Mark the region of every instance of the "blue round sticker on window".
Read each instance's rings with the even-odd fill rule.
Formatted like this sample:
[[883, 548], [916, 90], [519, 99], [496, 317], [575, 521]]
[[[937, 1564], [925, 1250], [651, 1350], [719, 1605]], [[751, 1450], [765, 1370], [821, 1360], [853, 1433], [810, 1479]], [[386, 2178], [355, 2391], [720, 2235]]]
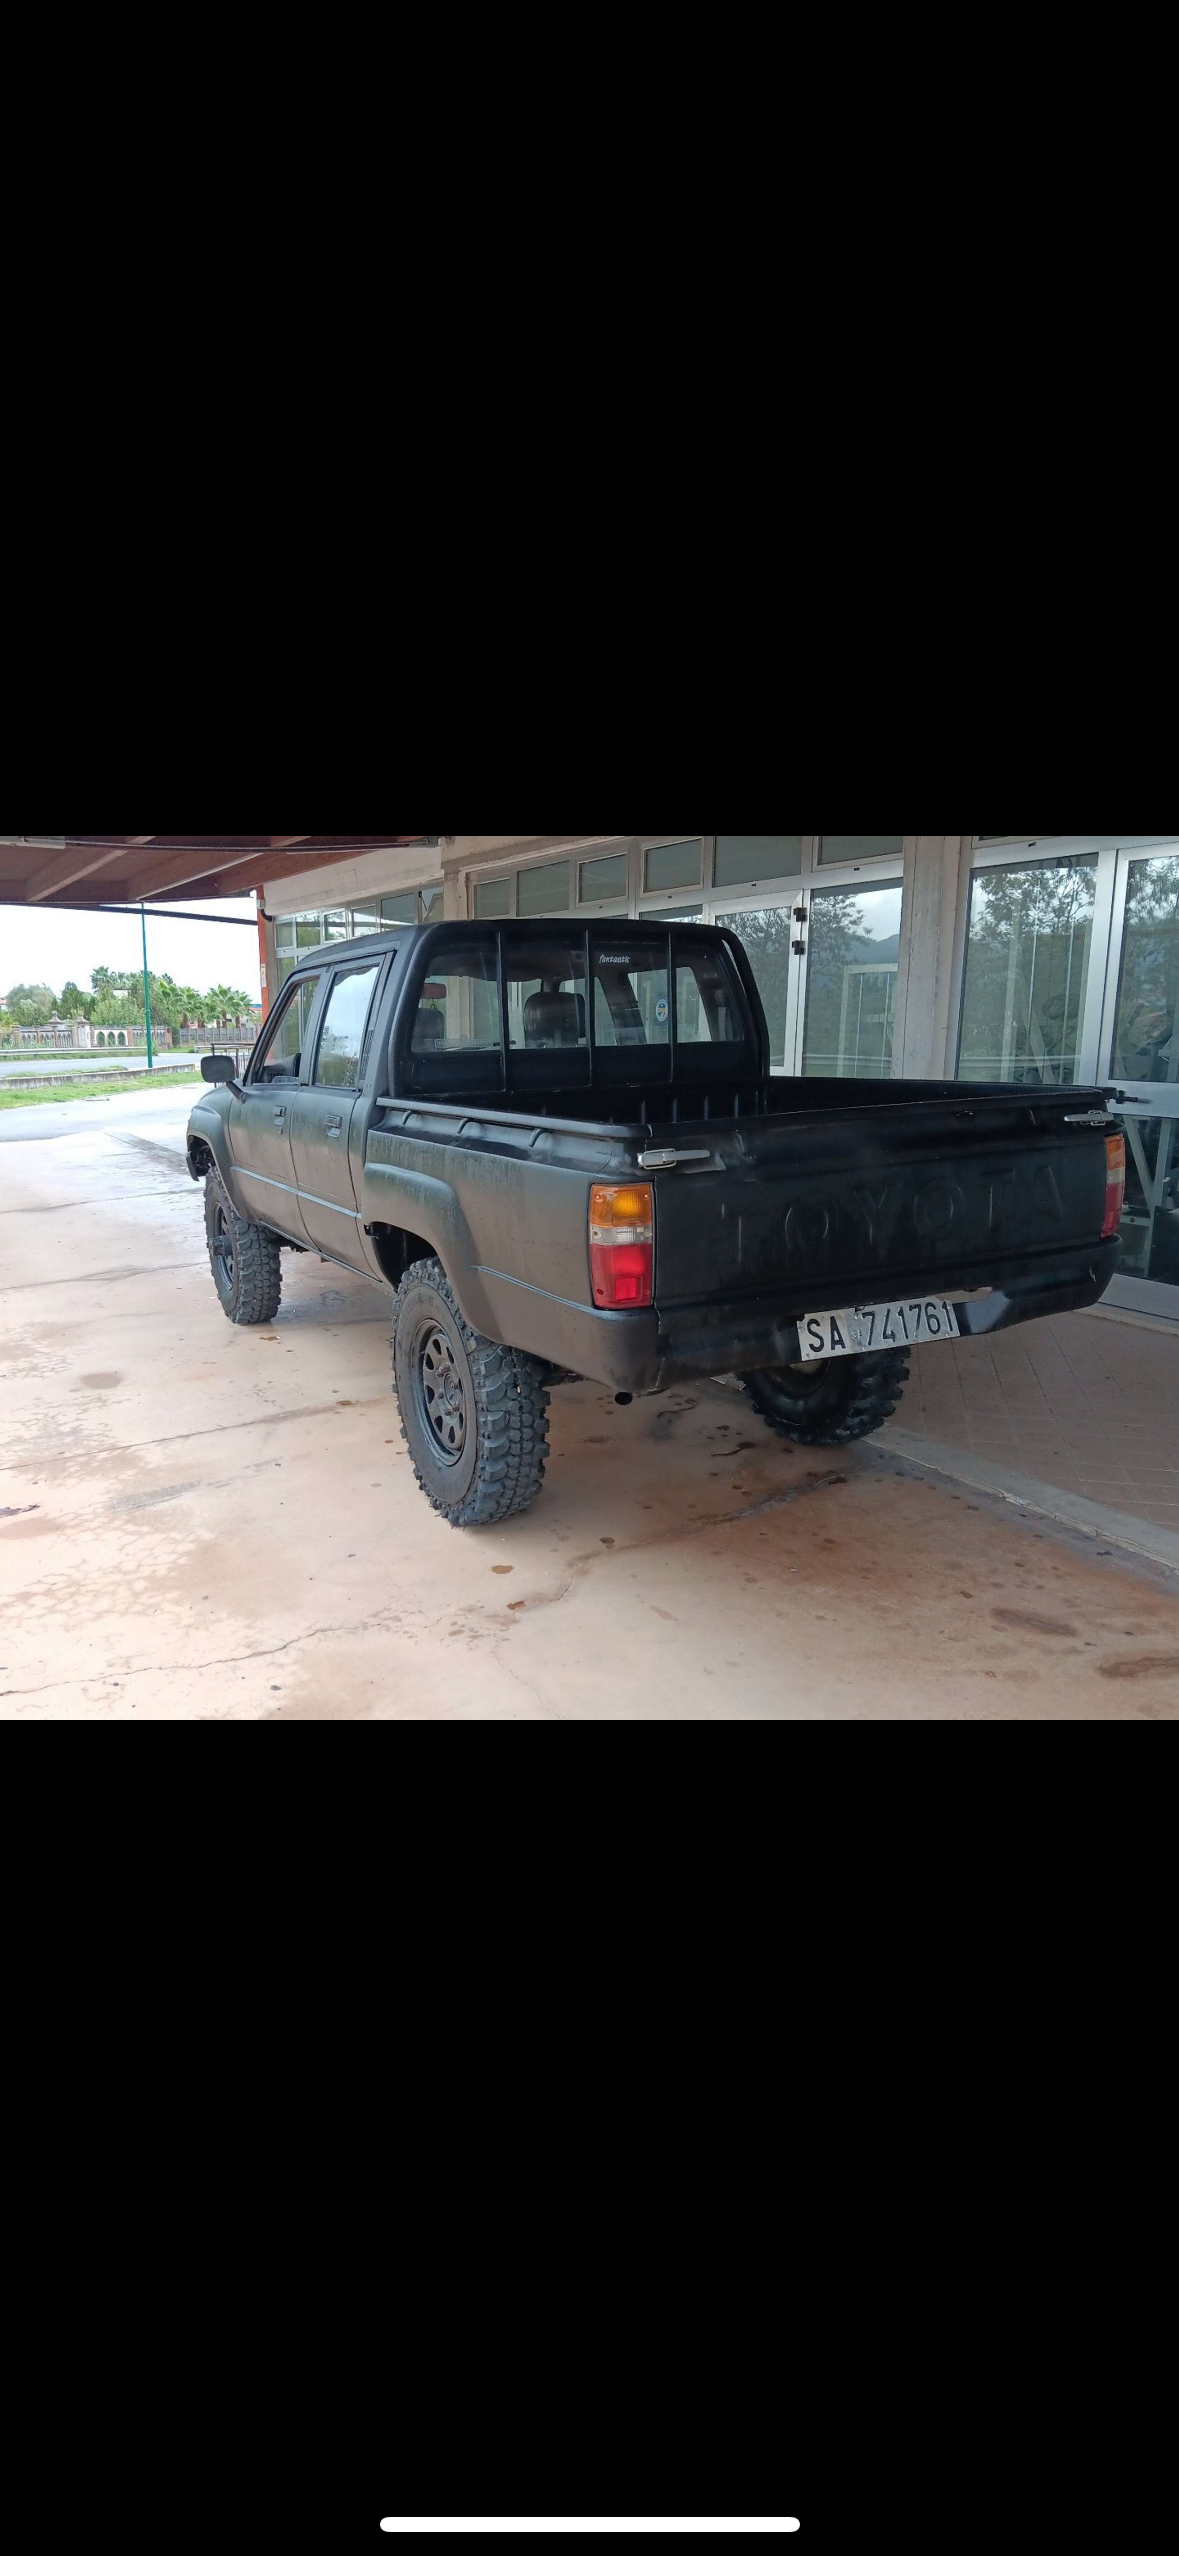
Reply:
[[669, 1006], [667, 998], [662, 998], [657, 1001], [655, 1008], [656, 1021], [661, 1025], [667, 1022], [669, 1011]]

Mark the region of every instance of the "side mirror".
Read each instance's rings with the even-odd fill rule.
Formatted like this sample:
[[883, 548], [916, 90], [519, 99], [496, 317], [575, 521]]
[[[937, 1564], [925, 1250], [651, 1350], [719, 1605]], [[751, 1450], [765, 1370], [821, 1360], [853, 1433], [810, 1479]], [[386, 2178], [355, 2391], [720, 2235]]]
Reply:
[[210, 1054], [202, 1058], [200, 1068], [203, 1079], [210, 1084], [233, 1084], [237, 1081], [235, 1060], [229, 1055]]

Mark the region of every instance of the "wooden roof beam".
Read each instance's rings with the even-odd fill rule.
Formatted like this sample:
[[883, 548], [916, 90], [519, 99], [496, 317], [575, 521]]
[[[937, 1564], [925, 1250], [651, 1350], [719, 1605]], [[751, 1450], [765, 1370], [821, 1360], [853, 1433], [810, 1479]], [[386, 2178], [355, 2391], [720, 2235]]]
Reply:
[[76, 846], [59, 854], [30, 875], [25, 884], [24, 895], [29, 904], [43, 902], [78, 880], [89, 877], [120, 862], [127, 864], [128, 849], [126, 844], [108, 845], [100, 849], [93, 846]]

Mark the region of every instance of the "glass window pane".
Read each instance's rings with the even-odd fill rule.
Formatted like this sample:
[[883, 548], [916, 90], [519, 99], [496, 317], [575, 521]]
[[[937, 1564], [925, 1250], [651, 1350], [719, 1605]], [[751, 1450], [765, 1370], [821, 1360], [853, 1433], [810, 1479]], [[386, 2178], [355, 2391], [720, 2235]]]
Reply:
[[436, 1054], [494, 1056], [498, 1062], [500, 1051], [500, 1015], [495, 948], [441, 944], [420, 997], [411, 1044], [414, 1057]]
[[351, 937], [360, 937], [378, 931], [381, 927], [381, 917], [379, 904], [356, 907], [350, 910]]
[[641, 1047], [666, 1048], [670, 1042], [670, 1011], [666, 950], [653, 943], [630, 946], [623, 937], [599, 943], [594, 955], [594, 1037], [601, 1048]]
[[823, 864], [849, 863], [887, 857], [900, 858], [903, 853], [903, 838], [820, 837], [818, 859]]
[[644, 877], [646, 892], [700, 885], [702, 872], [702, 838], [649, 849], [646, 854]]
[[1077, 1077], [1089, 969], [1097, 868], [1096, 857], [1072, 862], [1015, 865], [973, 872], [958, 1073], [966, 1081], [1002, 1081], [1035, 1086], [1074, 1084]]
[[319, 916], [305, 916], [296, 919], [296, 938], [297, 946], [300, 951], [321, 946], [323, 938], [321, 919]]
[[789, 906], [765, 910], [737, 910], [716, 913], [716, 924], [735, 932], [746, 948], [766, 1016], [769, 1034], [771, 1066], [781, 1071], [785, 1062], [789, 969], [792, 937], [798, 935]]
[[677, 935], [673, 943], [676, 985], [676, 1036], [680, 1046], [743, 1043], [745, 1036], [744, 1019], [727, 963], [715, 948], [704, 945], [692, 952], [689, 940]]
[[304, 981], [268, 1034], [257, 1052], [257, 1061], [251, 1073], [251, 1081], [298, 1080], [309, 1021], [321, 979], [316, 975]]
[[519, 872], [517, 879], [517, 912], [520, 917], [534, 917], [568, 910], [570, 903], [570, 886], [571, 864], [564, 862]]
[[618, 854], [583, 862], [580, 866], [580, 901], [589, 902], [610, 898], [625, 898], [628, 890], [629, 864], [627, 854]]
[[478, 883], [475, 892], [475, 915], [481, 919], [493, 919], [510, 915], [512, 883], [510, 876]]
[[1134, 860], [1129, 866], [1112, 1072], [1133, 1082], [1179, 1083], [1179, 858]]
[[338, 942], [349, 937], [348, 915], [345, 909], [325, 912], [321, 919], [322, 927], [322, 937], [325, 943]]
[[276, 928], [276, 946], [279, 951], [292, 951], [296, 948], [295, 925], [293, 917], [278, 921]]
[[802, 1070], [805, 1075], [885, 1079], [891, 1075], [893, 1024], [898, 969], [902, 890], [899, 884], [877, 889], [827, 889], [813, 893], [805, 937], [808, 945], [806, 1006]]
[[381, 914], [383, 923], [416, 925], [418, 917], [417, 893], [412, 891], [403, 895], [387, 897], [381, 900]]
[[359, 1078], [359, 1067], [369, 1009], [380, 968], [375, 965], [337, 979], [329, 999], [319, 1040], [315, 1074], [316, 1085], [355, 1091]]
[[737, 883], [752, 884], [801, 873], [803, 837], [726, 837], [718, 836], [716, 840], [714, 878], [716, 886]]
[[421, 918], [424, 923], [438, 923], [444, 920], [444, 885], [440, 882], [423, 887], [420, 892], [421, 908]]
[[1125, 1209], [1121, 1230], [1120, 1271], [1139, 1279], [1179, 1287], [1179, 1117], [1141, 1117], [1127, 1109], [1122, 1120], [1127, 1142], [1127, 1179]]
[[509, 1047], [515, 1050], [583, 1049], [587, 1048], [584, 939], [555, 939], [551, 944], [504, 934], [504, 965]]

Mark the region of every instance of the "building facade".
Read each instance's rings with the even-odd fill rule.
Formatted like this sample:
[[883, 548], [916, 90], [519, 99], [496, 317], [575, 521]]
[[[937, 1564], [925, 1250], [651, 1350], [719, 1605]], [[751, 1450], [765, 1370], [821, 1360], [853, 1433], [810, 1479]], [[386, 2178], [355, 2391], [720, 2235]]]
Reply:
[[1029, 1089], [1111, 1082], [1121, 1088], [1130, 1167], [1121, 1272], [1110, 1295], [1125, 1307], [1179, 1322], [1179, 836], [724, 837], [632, 836], [434, 838], [313, 869], [287, 868], [264, 889], [266, 977], [271, 998], [304, 952], [395, 922], [551, 915], [661, 917], [725, 924], [745, 942], [764, 998], [775, 1073], [1009, 1082]]

